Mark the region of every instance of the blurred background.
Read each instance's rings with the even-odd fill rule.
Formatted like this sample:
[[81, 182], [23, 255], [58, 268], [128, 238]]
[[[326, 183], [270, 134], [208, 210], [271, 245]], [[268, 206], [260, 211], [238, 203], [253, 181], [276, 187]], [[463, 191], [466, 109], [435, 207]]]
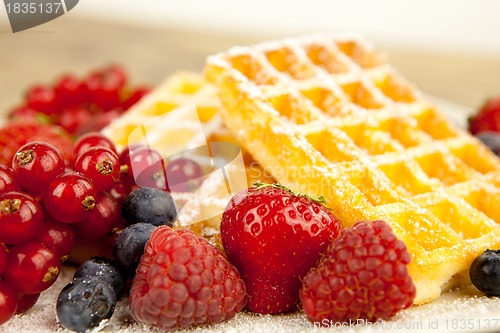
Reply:
[[354, 31], [364, 35], [388, 55], [391, 64], [426, 93], [472, 109], [477, 107], [488, 97], [500, 93], [500, 0], [427, 0], [413, 1], [383, 0], [352, 0], [348, 1], [316, 0], [301, 1], [269, 0], [236, 1], [224, 0], [201, 0], [181, 1], [159, 0], [81, 0], [76, 7], [64, 15], [43, 25], [17, 33], [12, 33], [4, 6], [0, 11], [0, 111], [4, 112], [19, 101], [24, 90], [34, 83], [49, 83], [65, 72], [84, 74], [91, 69], [110, 63], [122, 64], [129, 73], [133, 82], [158, 84], [168, 75], [179, 70], [202, 70], [206, 56], [238, 44], [247, 44], [274, 38], [324, 32]]

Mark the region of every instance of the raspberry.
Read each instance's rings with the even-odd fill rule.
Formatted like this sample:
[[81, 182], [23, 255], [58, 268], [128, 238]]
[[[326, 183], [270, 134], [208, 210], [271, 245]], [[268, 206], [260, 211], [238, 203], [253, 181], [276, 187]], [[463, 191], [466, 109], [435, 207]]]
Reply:
[[178, 229], [174, 230], [166, 226], [161, 226], [156, 228], [146, 246], [135, 276], [130, 294], [130, 310], [132, 317], [138, 321], [171, 330], [188, 327], [194, 325], [214, 324], [231, 318], [245, 306], [246, 302], [245, 285], [238, 272], [217, 249], [206, 240], [195, 235], [192, 231], [185, 229]]
[[300, 296], [304, 311], [311, 322], [321, 322], [328, 320], [339, 322], [354, 322], [359, 319], [371, 321], [384, 320], [389, 318], [402, 309], [408, 308], [412, 303], [416, 293], [416, 289], [407, 270], [407, 265], [410, 261], [410, 256], [404, 243], [396, 238], [388, 224], [383, 221], [376, 221], [370, 222], [362, 221], [356, 223], [352, 228], [344, 229], [341, 235], [331, 243], [317, 268], [310, 271], [305, 278]]

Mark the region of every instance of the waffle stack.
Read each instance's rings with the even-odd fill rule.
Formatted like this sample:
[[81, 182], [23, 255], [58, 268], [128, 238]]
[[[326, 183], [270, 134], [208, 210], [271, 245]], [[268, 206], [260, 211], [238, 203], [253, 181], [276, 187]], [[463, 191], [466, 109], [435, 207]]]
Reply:
[[335, 214], [348, 226], [359, 220], [387, 220], [397, 235], [405, 242], [412, 256], [410, 273], [417, 287], [416, 305], [431, 301], [439, 296], [443, 288], [467, 270], [471, 262], [477, 255], [500, 240], [500, 212], [497, 208], [500, 201], [500, 160], [476, 139], [453, 126], [422, 98], [422, 94], [388, 65], [383, 56], [358, 36], [340, 35], [289, 39], [247, 47], [238, 47], [207, 59], [206, 78], [219, 89], [224, 122], [239, 143], [282, 184], [299, 191], [324, 196]]

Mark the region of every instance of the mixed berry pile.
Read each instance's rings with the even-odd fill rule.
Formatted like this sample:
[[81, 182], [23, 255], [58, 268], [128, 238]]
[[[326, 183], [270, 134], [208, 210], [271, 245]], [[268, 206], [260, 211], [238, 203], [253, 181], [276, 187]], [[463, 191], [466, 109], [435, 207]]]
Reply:
[[[66, 259], [80, 264], [71, 282], [60, 291], [56, 306], [57, 320], [64, 328], [79, 332], [86, 332], [102, 325], [110, 318], [120, 297], [128, 293], [132, 318], [139, 322], [171, 330], [218, 323], [232, 318], [243, 309], [259, 314], [280, 314], [302, 308], [309, 321], [320, 324], [327, 320], [346, 322], [386, 320], [413, 303], [416, 291], [407, 268], [411, 258], [404, 243], [396, 238], [389, 224], [383, 221], [361, 221], [347, 229], [325, 204], [325, 200], [298, 193], [277, 184], [257, 184], [236, 194], [229, 202], [222, 216], [220, 227], [220, 244], [215, 245], [188, 229], [174, 227], [177, 216], [176, 205], [170, 193], [194, 191], [201, 184], [203, 172], [199, 164], [186, 157], [169, 160], [150, 147], [134, 144], [119, 153], [111, 141], [97, 131], [136, 102], [147, 92], [147, 88], [131, 88], [122, 68], [111, 66], [91, 73], [82, 80], [67, 75], [52, 86], [37, 86], [30, 89], [23, 104], [9, 113], [11, 122], [0, 131], [0, 325], [33, 307], [41, 293], [55, 282]], [[492, 296], [500, 296], [500, 250], [488, 250], [473, 262], [470, 272], [471, 280], [478, 289]], [[471, 132], [484, 142], [498, 155], [500, 151], [500, 99], [492, 99], [469, 122]]]

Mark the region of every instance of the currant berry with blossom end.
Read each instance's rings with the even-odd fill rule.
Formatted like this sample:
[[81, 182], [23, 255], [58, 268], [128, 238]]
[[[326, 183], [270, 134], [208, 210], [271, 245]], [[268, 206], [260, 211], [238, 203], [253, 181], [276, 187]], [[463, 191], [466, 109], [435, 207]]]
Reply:
[[120, 171], [120, 166], [117, 155], [109, 149], [102, 147], [95, 147], [86, 151], [78, 157], [75, 163], [75, 170], [90, 178], [93, 182], [96, 191], [108, 190], [108, 189], [112, 188], [116, 180], [118, 180]]
[[47, 210], [53, 218], [60, 222], [69, 223], [77, 223], [85, 220], [90, 214], [95, 205], [96, 192], [93, 184], [91, 180], [85, 176], [77, 172], [69, 171], [57, 177], [50, 185], [44, 197], [45, 206]]
[[16, 180], [21, 186], [33, 194], [37, 194], [41, 193], [46, 189], [53, 179], [64, 171], [65, 165], [63, 157], [60, 151], [50, 144], [44, 142], [36, 141], [23, 145], [16, 153], [12, 161], [12, 166]]
[[11, 245], [20, 244], [35, 238], [41, 228], [44, 218], [41, 206], [34, 198], [26, 194], [19, 192], [8, 192], [0, 196], [0, 242]]
[[11, 249], [8, 258], [6, 271], [4, 274], [5, 279], [16, 291], [26, 294], [34, 294], [39, 293], [47, 289], [56, 281], [61, 269], [61, 263], [58, 255], [51, 249], [39, 241], [34, 241], [15, 246]]

